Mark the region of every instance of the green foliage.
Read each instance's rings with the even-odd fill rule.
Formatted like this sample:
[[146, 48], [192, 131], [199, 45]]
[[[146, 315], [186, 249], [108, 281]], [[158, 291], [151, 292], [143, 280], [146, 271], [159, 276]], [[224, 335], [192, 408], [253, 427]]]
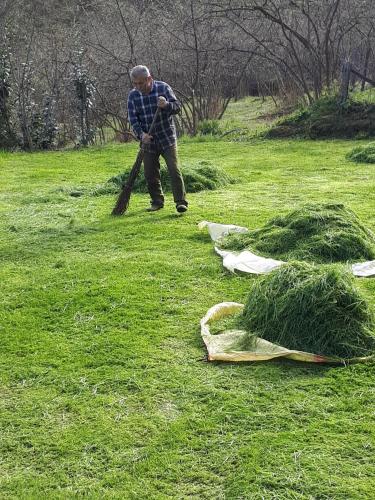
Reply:
[[57, 130], [57, 126], [55, 112], [55, 100], [50, 96], [45, 96], [42, 105], [38, 106], [34, 99], [35, 90], [33, 84], [35, 69], [32, 61], [28, 61], [23, 64], [23, 68], [22, 85], [18, 90], [20, 97], [10, 105], [11, 85], [11, 74], [10, 53], [5, 49], [0, 50], [0, 148], [11, 149], [18, 145], [19, 141], [12, 120], [15, 109], [15, 102], [17, 102], [17, 111], [19, 122], [19, 128], [22, 134], [21, 145], [25, 150], [48, 149], [54, 146]]
[[52, 148], [55, 144], [58, 128], [56, 114], [56, 104], [54, 98], [51, 96], [45, 96], [43, 104], [42, 117], [43, 115], [43, 133], [40, 139], [40, 144], [42, 149], [48, 149]]
[[9, 103], [9, 98], [11, 90], [11, 85], [10, 76], [11, 70], [9, 56], [9, 52], [6, 46], [6, 40], [2, 40], [5, 46], [0, 49], [0, 148], [11, 149], [17, 145], [17, 137], [13, 129], [11, 122], [11, 111]]
[[279, 120], [278, 123], [282, 123], [286, 125], [292, 125], [304, 123], [304, 122], [310, 115], [308, 109], [304, 108], [299, 108], [284, 118]]
[[208, 120], [208, 119], [200, 122], [198, 126], [198, 133], [202, 135], [218, 135], [221, 133], [219, 121], [217, 120]]
[[240, 251], [246, 248], [256, 253], [260, 253], [282, 260], [291, 260], [296, 259], [322, 263], [343, 261], [370, 260], [375, 258], [375, 236], [360, 221], [354, 212], [346, 208], [341, 204], [306, 204], [284, 216], [278, 216], [272, 219], [266, 224], [262, 228], [239, 234], [233, 233], [222, 239], [220, 243], [221, 248]]
[[[209, 162], [203, 160], [195, 164], [186, 164], [181, 167], [181, 171], [183, 175], [186, 191], [189, 193], [194, 193], [205, 190], [215, 190], [235, 182], [235, 180], [223, 170], [213, 165]], [[170, 178], [166, 166], [162, 164], [160, 171], [160, 175], [163, 188], [166, 192], [171, 191], [171, 187]], [[128, 178], [129, 170], [119, 175], [110, 178], [108, 182], [114, 184], [119, 190]], [[142, 172], [137, 179], [134, 188], [134, 192], [147, 192], [147, 183]], [[106, 189], [104, 186], [102, 193], [105, 194]]]
[[96, 132], [90, 112], [94, 105], [95, 97], [95, 86], [89, 74], [88, 68], [83, 61], [84, 53], [82, 49], [77, 51], [75, 55], [76, 60], [74, 63], [71, 78], [72, 85], [75, 93], [77, 129], [77, 136], [79, 145], [86, 146], [93, 143]]
[[269, 138], [284, 137], [303, 137], [315, 139], [322, 138], [343, 138], [370, 137], [375, 136], [375, 103], [350, 99], [344, 104], [339, 104], [338, 96], [332, 95], [323, 97], [314, 102], [310, 107], [298, 110], [289, 116], [278, 121], [270, 130], [265, 133], [265, 137]]
[[33, 147], [33, 149], [39, 149], [46, 150], [54, 147], [58, 129], [56, 121], [55, 110], [55, 103], [53, 98], [49, 96], [45, 96], [42, 111], [34, 110], [30, 123], [30, 135]]
[[375, 104], [375, 87], [373, 87], [369, 86], [362, 91], [363, 90], [357, 90], [351, 93], [350, 95], [351, 99], [357, 102], [364, 102], [371, 103]]
[[375, 163], [375, 142], [371, 142], [371, 143], [353, 148], [346, 156], [346, 158], [354, 162], [359, 163]]
[[316, 354], [346, 358], [370, 355], [375, 349], [374, 315], [365, 298], [354, 285], [355, 278], [350, 270], [336, 264], [319, 266], [298, 262], [292, 262], [282, 266], [268, 275], [262, 277], [252, 284], [243, 314], [243, 323], [250, 334], [250, 342], [255, 334], [262, 338], [290, 349], [311, 352]]

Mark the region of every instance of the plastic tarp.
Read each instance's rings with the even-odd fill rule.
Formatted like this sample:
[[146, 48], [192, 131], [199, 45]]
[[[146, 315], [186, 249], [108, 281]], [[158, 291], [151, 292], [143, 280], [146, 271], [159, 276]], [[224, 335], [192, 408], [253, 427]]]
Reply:
[[358, 358], [354, 358], [346, 360], [332, 357], [321, 356], [311, 353], [287, 349], [260, 338], [257, 338], [251, 351], [242, 351], [238, 350], [238, 346], [241, 342], [246, 334], [244, 330], [229, 330], [213, 335], [210, 331], [210, 325], [214, 322], [239, 313], [244, 308], [243, 304], [232, 302], [224, 302], [215, 305], [209, 309], [205, 316], [200, 320], [201, 330], [201, 335], [207, 349], [209, 361], [223, 361], [232, 362], [255, 361], [261, 361], [279, 358], [287, 358], [299, 361], [316, 363], [349, 364], [370, 361], [374, 356]]
[[[286, 262], [263, 257], [246, 250], [241, 252], [237, 252], [219, 249], [215, 245], [215, 250], [223, 259], [223, 266], [231, 272], [240, 271], [245, 273], [262, 274], [270, 272]], [[248, 232], [248, 229], [240, 226], [220, 224], [206, 221], [202, 221], [198, 226], [200, 230], [207, 228], [211, 238], [214, 242], [230, 233], [236, 232], [243, 233]], [[368, 277], [375, 276], [375, 260], [366, 262], [351, 264], [353, 275], [360, 277]]]

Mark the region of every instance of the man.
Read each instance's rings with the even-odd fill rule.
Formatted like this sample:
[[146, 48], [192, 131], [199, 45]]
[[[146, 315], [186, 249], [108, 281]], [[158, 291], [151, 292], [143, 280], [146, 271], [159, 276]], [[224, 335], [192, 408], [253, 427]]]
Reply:
[[[169, 85], [161, 81], [155, 81], [150, 74], [149, 69], [145, 66], [136, 66], [131, 70], [130, 75], [134, 88], [128, 95], [128, 114], [130, 123], [135, 133], [144, 145], [144, 171], [149, 193], [151, 198], [151, 205], [147, 210], [153, 212], [164, 207], [164, 196], [160, 180], [160, 165], [159, 161], [160, 155], [165, 159], [171, 181], [172, 189], [176, 210], [180, 213], [186, 212], [188, 206], [183, 178], [178, 166], [177, 153], [177, 142], [176, 131], [172, 116], [180, 112], [181, 106]], [[152, 135], [148, 134], [157, 107], [161, 109]]]

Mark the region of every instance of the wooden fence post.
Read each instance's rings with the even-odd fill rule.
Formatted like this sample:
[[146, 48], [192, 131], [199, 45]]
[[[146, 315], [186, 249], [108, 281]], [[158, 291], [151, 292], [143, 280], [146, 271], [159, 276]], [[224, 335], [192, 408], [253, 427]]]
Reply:
[[348, 99], [349, 87], [350, 77], [352, 68], [350, 62], [345, 62], [342, 67], [341, 78], [341, 83], [339, 100], [340, 104], [343, 104]]

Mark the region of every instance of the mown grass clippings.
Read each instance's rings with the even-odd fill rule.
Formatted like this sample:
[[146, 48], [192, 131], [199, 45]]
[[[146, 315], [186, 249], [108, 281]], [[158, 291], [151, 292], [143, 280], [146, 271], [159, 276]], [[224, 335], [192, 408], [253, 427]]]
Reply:
[[353, 148], [345, 157], [349, 160], [358, 163], [364, 163], [375, 164], [375, 142], [371, 142], [371, 143]]
[[[196, 164], [189, 164], [180, 168], [184, 179], [185, 188], [188, 193], [194, 193], [206, 190], [215, 190], [230, 184], [235, 183], [235, 179], [229, 175], [223, 170], [213, 165], [210, 162], [202, 160]], [[171, 187], [170, 178], [166, 166], [162, 165], [160, 169], [160, 177], [164, 192], [171, 192]], [[118, 191], [126, 181], [130, 171], [126, 171], [109, 179], [108, 183], [116, 186]], [[147, 184], [142, 171], [136, 180], [134, 187], [134, 192], [147, 192]]]
[[254, 333], [264, 339], [290, 349], [304, 351], [322, 355], [349, 358], [372, 354], [375, 349], [374, 316], [365, 298], [355, 286], [353, 276], [349, 269], [336, 264], [319, 266], [298, 262], [292, 262], [253, 282], [243, 313], [243, 323], [252, 342]]
[[108, 182], [104, 184], [100, 184], [92, 186], [75, 186], [61, 187], [55, 190], [56, 192], [64, 194], [74, 198], [78, 198], [86, 196], [97, 196], [118, 194], [119, 190], [118, 186]]
[[375, 238], [372, 232], [363, 225], [355, 213], [341, 204], [306, 204], [284, 216], [278, 216], [272, 219], [260, 229], [252, 230], [247, 233], [231, 234], [222, 239], [219, 244], [221, 248], [240, 251], [245, 249], [281, 260], [303, 260], [320, 263], [341, 262], [361, 260], [371, 260], [375, 258]]

